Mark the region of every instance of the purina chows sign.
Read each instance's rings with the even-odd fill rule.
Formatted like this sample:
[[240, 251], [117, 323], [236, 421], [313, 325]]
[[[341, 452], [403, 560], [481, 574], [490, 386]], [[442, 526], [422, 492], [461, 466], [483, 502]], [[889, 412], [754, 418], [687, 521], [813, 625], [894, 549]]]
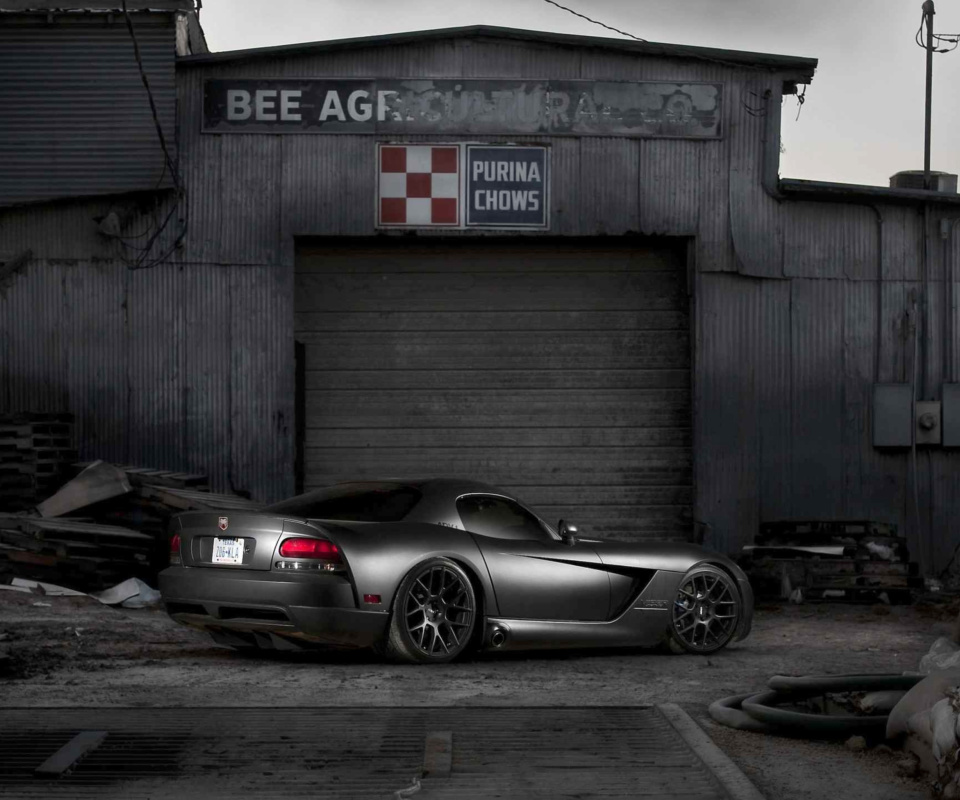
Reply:
[[377, 143], [378, 184], [376, 225], [380, 228], [442, 228], [549, 229], [550, 164], [548, 147], [457, 143]]

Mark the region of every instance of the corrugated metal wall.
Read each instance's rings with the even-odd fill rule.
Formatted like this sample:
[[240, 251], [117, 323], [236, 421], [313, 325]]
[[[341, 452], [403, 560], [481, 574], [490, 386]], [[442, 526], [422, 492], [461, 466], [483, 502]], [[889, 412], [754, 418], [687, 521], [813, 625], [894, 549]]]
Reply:
[[[276, 498], [293, 490], [293, 269], [295, 236], [374, 235], [374, 136], [200, 135], [202, 84], [204, 77], [269, 76], [541, 77], [724, 81], [726, 88], [726, 130], [722, 140], [701, 142], [573, 138], [546, 140], [553, 152], [552, 235], [666, 234], [696, 236], [694, 391], [697, 519], [710, 524], [708, 543], [729, 551], [751, 540], [760, 520], [787, 517], [862, 516], [901, 523], [926, 566], [942, 564], [954, 547], [953, 519], [960, 517], [958, 455], [940, 450], [919, 453], [916, 508], [908, 454], [877, 452], [870, 444], [870, 392], [873, 381], [912, 381], [922, 228], [914, 207], [881, 206], [882, 228], [873, 209], [858, 204], [776, 202], [760, 186], [766, 125], [763, 92], [772, 91], [771, 113], [779, 113], [780, 76], [720, 65], [477, 37], [184, 68], [178, 72], [182, 161], [189, 202], [187, 241], [166, 266], [128, 275], [111, 244], [98, 238], [92, 218], [107, 209], [95, 203], [0, 214], [0, 258], [29, 246], [36, 257], [0, 298], [2, 401], [7, 407], [54, 406], [76, 410], [84, 427], [84, 452], [209, 471], [219, 486], [250, 489], [257, 498]], [[944, 320], [956, 318], [956, 286], [944, 282], [942, 245], [936, 236], [930, 277], [928, 383], [936, 397], [945, 368], [958, 376], [957, 325], [948, 326], [951, 345], [943, 347]], [[960, 264], [960, 236], [953, 236], [952, 263]]]
[[[72, 14], [54, 14], [49, 23], [45, 14], [22, 15], [0, 14], [0, 206], [49, 199], [153, 189], [165, 178], [163, 157], [149, 105], [134, 55], [134, 49], [122, 14]], [[173, 148], [175, 144], [176, 58], [175, 22], [173, 14], [133, 14], [140, 52], [156, 103], [158, 116]]]
[[953, 521], [960, 512], [960, 452], [920, 447], [915, 475], [910, 451], [884, 451], [872, 447], [871, 408], [874, 382], [918, 383], [919, 398], [940, 399], [942, 383], [958, 380], [956, 324], [945, 341], [945, 305], [955, 321], [957, 282], [944, 279], [945, 252], [960, 264], [960, 242], [955, 238], [948, 249], [935, 246], [930, 265], [928, 316], [928, 382], [924, 391], [914, 353], [921, 353], [923, 283], [919, 279], [922, 218], [918, 210], [879, 205], [882, 232], [875, 211], [854, 205], [786, 203], [779, 209], [784, 225], [784, 270], [804, 277], [765, 280], [741, 275], [699, 274], [697, 287], [696, 446], [698, 514], [712, 526], [710, 541], [719, 548], [733, 550], [750, 541], [760, 521], [795, 518], [824, 519], [870, 519], [896, 523], [907, 535], [912, 555], [930, 569], [945, 566], [960, 538]]

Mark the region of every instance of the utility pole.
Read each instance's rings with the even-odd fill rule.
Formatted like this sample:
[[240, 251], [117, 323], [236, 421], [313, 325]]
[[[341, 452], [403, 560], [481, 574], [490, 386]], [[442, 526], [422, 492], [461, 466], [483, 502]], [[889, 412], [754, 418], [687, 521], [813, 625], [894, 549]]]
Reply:
[[926, 57], [926, 79], [925, 112], [924, 157], [924, 189], [931, 189], [930, 159], [931, 151], [931, 125], [933, 60], [934, 46], [933, 19], [935, 12], [933, 0], [924, 0], [922, 7], [926, 29], [926, 39], [925, 43]]

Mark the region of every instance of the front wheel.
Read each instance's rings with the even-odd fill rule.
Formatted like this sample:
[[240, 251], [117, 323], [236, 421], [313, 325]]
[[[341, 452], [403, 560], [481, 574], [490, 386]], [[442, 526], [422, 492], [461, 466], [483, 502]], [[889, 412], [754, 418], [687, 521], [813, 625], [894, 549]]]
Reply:
[[471, 642], [476, 625], [476, 598], [470, 579], [462, 568], [450, 559], [436, 558], [420, 564], [409, 572], [401, 583], [394, 601], [388, 632], [383, 649], [387, 656], [395, 660], [413, 663], [443, 663], [451, 661], [463, 653]]
[[670, 636], [675, 649], [697, 654], [709, 654], [726, 646], [734, 637], [742, 615], [742, 605], [739, 592], [733, 579], [725, 572], [717, 567], [703, 565], [691, 569], [682, 579], [673, 602]]

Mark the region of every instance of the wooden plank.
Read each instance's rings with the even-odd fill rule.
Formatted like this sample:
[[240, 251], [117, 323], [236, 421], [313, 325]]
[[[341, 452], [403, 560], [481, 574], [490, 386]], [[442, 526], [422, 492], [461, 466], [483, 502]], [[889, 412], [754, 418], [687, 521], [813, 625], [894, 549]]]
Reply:
[[34, 773], [39, 777], [58, 778], [75, 767], [79, 761], [103, 743], [109, 734], [105, 731], [82, 731], [35, 769]]
[[58, 517], [98, 502], [129, 493], [131, 488], [124, 472], [112, 465], [101, 461], [96, 461], [85, 469], [76, 477], [67, 483], [52, 496], [37, 505], [37, 509], [42, 517]]

